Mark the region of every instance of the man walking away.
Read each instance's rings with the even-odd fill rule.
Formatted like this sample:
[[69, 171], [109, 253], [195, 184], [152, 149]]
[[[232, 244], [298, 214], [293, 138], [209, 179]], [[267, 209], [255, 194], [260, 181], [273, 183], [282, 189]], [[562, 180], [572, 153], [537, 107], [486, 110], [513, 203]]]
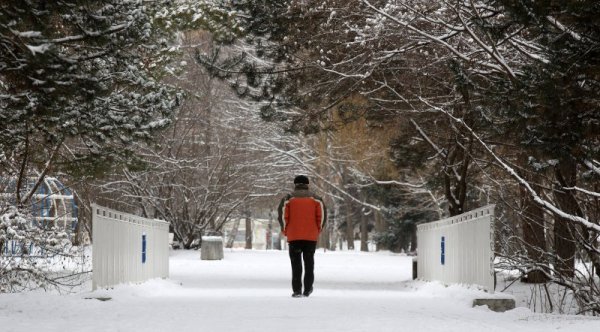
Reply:
[[[287, 194], [280, 202], [278, 210], [278, 217], [281, 228], [288, 241], [289, 253], [292, 269], [292, 281], [293, 297], [309, 296], [313, 292], [314, 272], [314, 255], [318, 238], [320, 233], [323, 228], [326, 221], [326, 208], [321, 198], [317, 196], [308, 189], [309, 181], [308, 177], [303, 175], [295, 176], [294, 183], [295, 189], [291, 194]], [[302, 293], [302, 260], [304, 263], [304, 290]]]

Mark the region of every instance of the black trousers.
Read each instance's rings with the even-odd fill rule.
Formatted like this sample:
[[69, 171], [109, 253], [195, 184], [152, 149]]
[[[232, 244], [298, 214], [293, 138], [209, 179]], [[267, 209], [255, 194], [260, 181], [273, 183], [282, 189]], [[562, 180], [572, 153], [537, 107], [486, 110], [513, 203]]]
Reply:
[[312, 290], [314, 279], [314, 257], [317, 241], [296, 240], [296, 241], [289, 241], [289, 253], [292, 270], [292, 288], [294, 293], [302, 293], [302, 273], [303, 269], [302, 265], [302, 261], [304, 261], [304, 266], [305, 270], [304, 277], [304, 292], [307, 293]]

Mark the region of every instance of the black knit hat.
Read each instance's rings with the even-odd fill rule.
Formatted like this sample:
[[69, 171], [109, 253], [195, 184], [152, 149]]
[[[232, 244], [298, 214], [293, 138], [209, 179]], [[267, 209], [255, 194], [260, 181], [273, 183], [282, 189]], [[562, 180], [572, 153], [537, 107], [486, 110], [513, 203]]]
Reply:
[[309, 184], [309, 180], [307, 176], [303, 175], [299, 175], [294, 178], [294, 184]]

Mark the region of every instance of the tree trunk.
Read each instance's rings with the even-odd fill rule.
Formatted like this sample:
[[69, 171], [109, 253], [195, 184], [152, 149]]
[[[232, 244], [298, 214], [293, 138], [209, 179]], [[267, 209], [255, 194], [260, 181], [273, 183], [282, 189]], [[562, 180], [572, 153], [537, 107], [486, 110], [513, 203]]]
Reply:
[[368, 252], [368, 220], [367, 216], [362, 212], [364, 211], [360, 211], [360, 222], [361, 242], [361, 248], [360, 250], [364, 252]]
[[191, 249], [193, 241], [194, 241], [194, 234], [190, 232], [186, 238], [186, 240], [183, 244], [184, 249]]
[[[386, 228], [386, 225], [384, 220], [382, 217], [381, 213], [377, 211], [374, 211], [375, 217], [375, 231], [380, 234], [384, 232]], [[387, 250], [389, 249], [385, 244], [377, 242], [376, 247], [376, 251], [383, 250]]]
[[[528, 192], [523, 187], [519, 188], [521, 199], [521, 212], [520, 216], [523, 234], [523, 239], [527, 257], [530, 262], [541, 265], [547, 263], [546, 258], [543, 254], [547, 252], [545, 230], [544, 211], [542, 207], [535, 203]], [[527, 274], [523, 280], [524, 282], [535, 283], [544, 283], [548, 280], [543, 271], [536, 270]], [[540, 176], [533, 174], [525, 174], [524, 177], [531, 183], [539, 183], [541, 180]], [[527, 156], [523, 153], [521, 156], [521, 165], [526, 165], [527, 161]], [[539, 192], [539, 187], [534, 186], [534, 189]]]
[[331, 213], [328, 217], [327, 226], [329, 237], [329, 245], [328, 249], [335, 252], [338, 242], [339, 234], [337, 230], [337, 219], [339, 215], [339, 205], [334, 200], [334, 205], [333, 209]]
[[326, 226], [322, 231], [319, 237], [317, 245], [318, 248], [327, 248], [327, 250], [330, 246], [330, 234], [329, 227]]
[[245, 225], [246, 229], [245, 230], [246, 240], [245, 249], [252, 249], [252, 241], [253, 243], [252, 234], [252, 226], [251, 219], [249, 214], [247, 214], [245, 221]]
[[273, 221], [272, 212], [271, 210], [269, 213], [269, 219], [267, 228], [266, 237], [265, 242], [266, 240], [265, 249], [272, 249], [272, 241], [273, 243], [272, 236], [272, 225]]
[[[568, 278], [574, 277], [575, 269], [575, 259], [576, 247], [573, 235], [575, 231], [575, 227], [569, 220], [555, 215], [554, 232], [554, 239], [555, 251], [557, 256], [556, 269], [563, 277]], [[558, 181], [554, 193], [555, 199], [559, 207], [565, 212], [572, 215], [583, 216], [576, 201], [571, 192], [563, 189], [576, 186], [576, 165], [571, 159], [563, 159], [555, 169], [556, 180]]]
[[467, 190], [467, 177], [471, 159], [470, 154], [463, 150], [464, 148], [458, 145], [451, 149], [445, 161], [444, 172], [444, 177], [445, 195], [447, 199], [450, 216], [455, 216], [464, 213], [465, 203]]
[[348, 250], [354, 250], [354, 223], [352, 219], [352, 205], [349, 203], [346, 204], [347, 209], [346, 214], [346, 235]]
[[412, 252], [416, 252], [417, 248], [417, 243], [418, 245], [417, 238], [417, 226], [415, 225], [413, 230], [411, 232], [411, 244], [410, 251]]
[[333, 226], [331, 225], [330, 224], [327, 228], [328, 236], [328, 241], [327, 239], [328, 244], [327, 245], [327, 249], [331, 251], [335, 251], [336, 250], [337, 238], [336, 232]]
[[226, 248], [233, 248], [234, 243], [238, 233], [239, 226], [241, 219], [242, 218], [236, 218], [236, 219], [234, 222], [231, 232], [227, 241]]
[[[544, 228], [544, 210], [532, 200], [530, 194], [523, 189], [520, 188], [522, 200], [521, 200], [522, 208], [521, 220], [523, 233], [523, 238], [528, 259], [532, 262], [539, 264], [545, 261], [544, 253], [547, 251]], [[531, 283], [545, 283], [547, 279], [546, 275], [541, 271], [535, 271], [528, 273], [524, 280], [525, 281]]]

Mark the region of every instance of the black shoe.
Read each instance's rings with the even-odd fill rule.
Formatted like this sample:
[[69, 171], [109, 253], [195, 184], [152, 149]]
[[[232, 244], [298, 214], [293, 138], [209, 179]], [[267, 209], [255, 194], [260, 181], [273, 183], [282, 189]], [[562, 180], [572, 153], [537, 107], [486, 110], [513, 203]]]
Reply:
[[305, 290], [303, 294], [304, 297], [309, 297], [309, 296], [313, 291], [312, 287], [311, 289], [307, 291]]
[[292, 297], [296, 298], [301, 297], [302, 297], [302, 294], [298, 292], [294, 292], [292, 295]]

